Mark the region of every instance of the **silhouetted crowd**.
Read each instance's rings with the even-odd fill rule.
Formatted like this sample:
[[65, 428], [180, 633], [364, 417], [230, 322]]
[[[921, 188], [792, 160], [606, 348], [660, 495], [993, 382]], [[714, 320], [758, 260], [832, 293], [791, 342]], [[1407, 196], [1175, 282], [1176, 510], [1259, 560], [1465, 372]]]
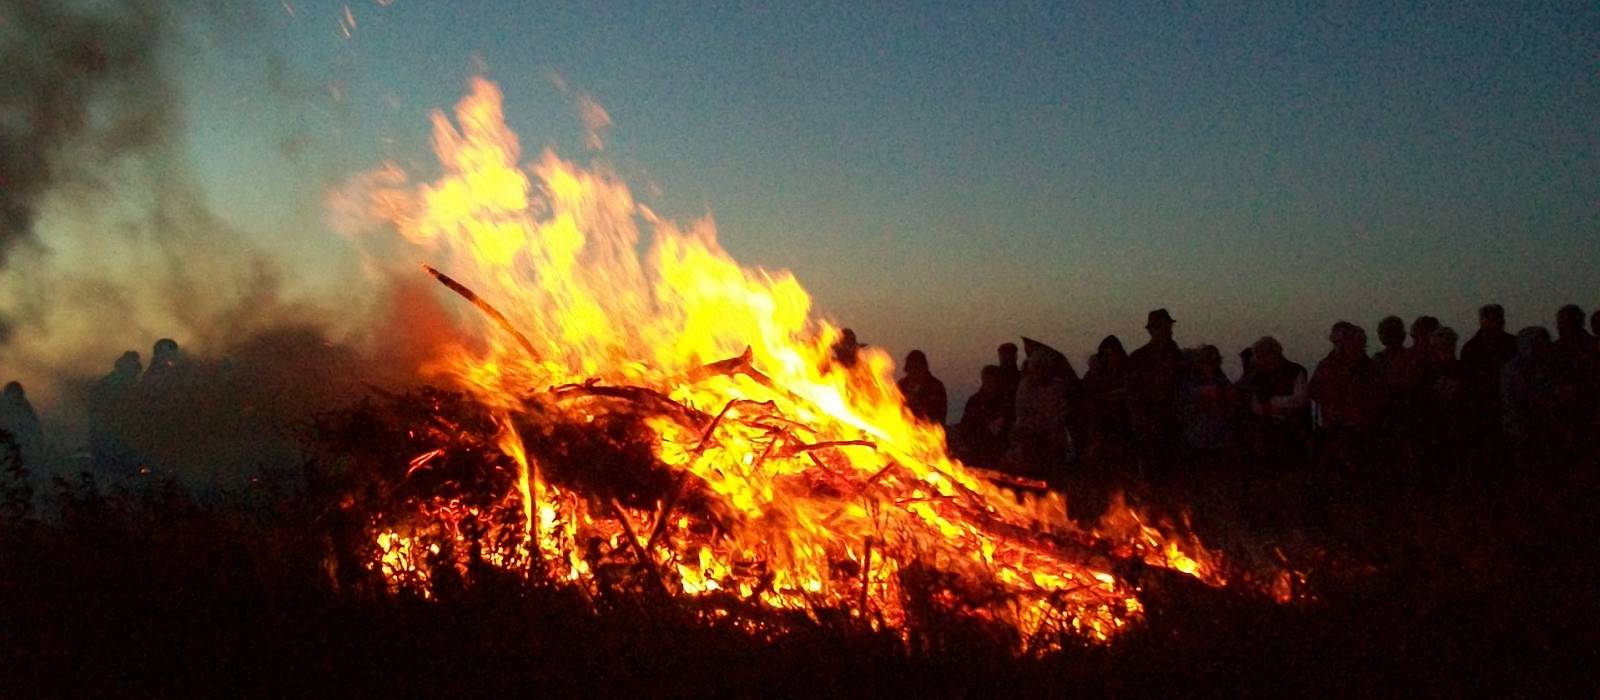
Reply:
[[[1146, 481], [1217, 465], [1249, 464], [1265, 471], [1310, 464], [1354, 474], [1463, 470], [1505, 464], [1535, 465], [1595, 459], [1600, 429], [1600, 310], [1587, 320], [1579, 306], [1563, 306], [1556, 315], [1556, 334], [1532, 325], [1513, 335], [1506, 331], [1504, 309], [1492, 303], [1478, 310], [1479, 328], [1466, 342], [1432, 316], [1421, 316], [1408, 325], [1393, 315], [1376, 324], [1380, 350], [1370, 355], [1366, 330], [1347, 321], [1332, 324], [1329, 351], [1310, 369], [1287, 358], [1280, 341], [1266, 336], [1239, 352], [1242, 372], [1235, 380], [1224, 373], [1221, 352], [1210, 344], [1183, 349], [1174, 338], [1175, 320], [1165, 308], [1147, 314], [1148, 342], [1130, 353], [1115, 335], [1102, 340], [1081, 376], [1064, 353], [1037, 340], [1022, 338], [1023, 361], [1016, 343], [999, 345], [997, 363], [981, 368], [979, 389], [967, 400], [960, 422], [946, 427], [952, 452], [969, 465], [1050, 481], [1077, 466], [1107, 467]], [[151, 449], [130, 447], [127, 434], [159, 435], [197, 409], [191, 402], [214, 392], [185, 389], [186, 359], [172, 339], [155, 342], [148, 367], [130, 350], [88, 391], [89, 457], [100, 470], [126, 474], [149, 462]], [[947, 424], [949, 395], [920, 349], [907, 353], [898, 387], [910, 415], [926, 423]], [[22, 386], [14, 381], [4, 386], [0, 425], [24, 456], [37, 456], [44, 443], [38, 418]], [[834, 348], [834, 361], [852, 366], [862, 345], [848, 328]], [[250, 394], [260, 381], [236, 379], [230, 393]], [[208, 412], [240, 417], [257, 401]], [[191, 442], [202, 437], [174, 434], [167, 441]]]
[[155, 431], [139, 429], [143, 423], [171, 424], [159, 411], [165, 394], [172, 393], [187, 375], [185, 359], [174, 339], [162, 338], [153, 345], [149, 367], [144, 367], [139, 353], [130, 349], [116, 360], [111, 371], [92, 386], [88, 397], [89, 451], [92, 464], [112, 474], [125, 474], [149, 468], [141, 450], [130, 442], [130, 436]]
[[357, 355], [327, 341], [315, 328], [287, 327], [245, 338], [219, 358], [192, 357], [169, 337], [155, 341], [149, 356], [130, 349], [116, 358], [107, 374], [83, 383], [64, 383], [63, 403], [81, 412], [86, 435], [68, 429], [60, 434], [41, 433], [40, 422], [21, 385], [14, 382], [5, 389], [0, 427], [30, 467], [44, 473], [72, 474], [86, 472], [115, 478], [147, 474], [183, 478], [188, 485], [208, 489], [228, 489], [268, 468], [292, 468], [304, 461], [305, 438], [317, 415], [362, 397], [373, 374]]
[[[144, 367], [139, 352], [129, 350], [117, 359], [111, 372], [92, 384], [85, 397], [88, 420], [88, 459], [91, 465], [105, 473], [127, 475], [148, 467], [148, 461], [130, 441], [128, 436], [137, 432], [159, 435], [172, 432], [163, 429], [173, 423], [170, 412], [192, 412], [196, 407], [183, 405], [183, 401], [165, 401], [185, 379], [185, 359], [173, 339], [161, 339], [154, 345], [149, 368]], [[39, 419], [21, 384], [13, 380], [5, 386], [3, 401], [0, 405], [0, 430], [11, 440], [24, 464], [40, 465], [59, 455], [53, 454], [44, 436]], [[164, 436], [174, 440], [182, 436]]]
[[[1310, 369], [1287, 358], [1279, 340], [1265, 336], [1240, 352], [1242, 372], [1235, 380], [1224, 373], [1221, 352], [1210, 344], [1183, 349], [1174, 338], [1175, 320], [1165, 308], [1150, 312], [1146, 321], [1149, 342], [1129, 353], [1117, 336], [1105, 337], [1080, 376], [1063, 353], [1031, 338], [1023, 338], [1024, 362], [1013, 342], [998, 346], [998, 363], [981, 368], [979, 389], [968, 400], [959, 423], [947, 427], [951, 451], [970, 465], [1053, 482], [1075, 466], [1110, 467], [1141, 479], [1158, 480], [1179, 471], [1243, 465], [1269, 472], [1306, 465], [1338, 470], [1355, 477], [1418, 477], [1510, 465], [1535, 466], [1595, 459], [1600, 431], [1600, 310], [1587, 320], [1579, 306], [1564, 306], [1556, 315], [1556, 335], [1537, 325], [1513, 335], [1505, 330], [1505, 309], [1492, 303], [1479, 309], [1479, 329], [1462, 345], [1457, 332], [1426, 315], [1409, 324], [1392, 315], [1376, 325], [1381, 349], [1370, 355], [1366, 330], [1343, 320], [1329, 329], [1330, 350]], [[910, 351], [899, 386], [909, 413], [921, 421], [943, 425], [947, 419], [945, 386], [931, 374], [925, 353]]]

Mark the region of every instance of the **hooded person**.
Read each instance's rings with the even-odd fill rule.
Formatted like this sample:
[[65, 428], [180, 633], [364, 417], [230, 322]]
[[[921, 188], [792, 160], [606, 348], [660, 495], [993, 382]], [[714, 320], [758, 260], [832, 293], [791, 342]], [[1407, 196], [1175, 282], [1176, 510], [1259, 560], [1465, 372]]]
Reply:
[[1129, 357], [1118, 337], [1112, 334], [1102, 339], [1095, 354], [1089, 359], [1089, 367], [1084, 377], [1083, 387], [1092, 412], [1089, 416], [1090, 444], [1088, 448], [1100, 453], [1119, 453], [1131, 446], [1133, 441], [1132, 412], [1129, 384]]
[[1016, 397], [1015, 421], [1012, 432], [1013, 454], [1021, 470], [1032, 476], [1043, 476], [1054, 468], [1071, 460], [1076, 455], [1069, 427], [1071, 404], [1077, 386], [1077, 376], [1066, 356], [1054, 348], [1029, 338], [1023, 338], [1027, 355]]
[[170, 374], [176, 371], [183, 361], [183, 356], [176, 341], [170, 338], [162, 338], [153, 345], [150, 363], [144, 374], [144, 379], [156, 379]]
[[897, 383], [908, 410], [917, 420], [929, 424], [943, 426], [947, 420], [948, 410], [947, 395], [945, 385], [931, 373], [926, 355], [920, 350], [912, 350], [906, 356], [904, 365], [905, 375]]
[[1091, 356], [1088, 371], [1084, 377], [1085, 389], [1093, 393], [1119, 390], [1126, 391], [1129, 371], [1129, 356], [1119, 338], [1113, 334], [1102, 339], [1095, 354]]

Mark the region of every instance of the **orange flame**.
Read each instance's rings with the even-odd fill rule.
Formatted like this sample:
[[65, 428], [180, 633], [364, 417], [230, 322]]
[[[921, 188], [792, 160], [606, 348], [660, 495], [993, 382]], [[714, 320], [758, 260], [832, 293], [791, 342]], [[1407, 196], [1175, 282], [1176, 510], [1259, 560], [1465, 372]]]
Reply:
[[[395, 165], [363, 177], [373, 188], [364, 206], [392, 224], [425, 258], [504, 311], [505, 326], [476, 318], [484, 349], [453, 348], [430, 366], [502, 413], [499, 446], [520, 466], [515, 498], [522, 513], [523, 551], [492, 553], [506, 567], [537, 561], [557, 578], [594, 590], [598, 573], [584, 543], [598, 540], [647, 564], [670, 590], [692, 596], [728, 594], [772, 608], [809, 611], [832, 605], [890, 627], [904, 623], [903, 573], [922, 565], [1004, 594], [979, 613], [1014, 627], [1021, 637], [1056, 628], [1105, 639], [1140, 613], [1135, 591], [1111, 572], [1110, 558], [1089, 545], [1105, 537], [1128, 556], [1220, 584], [1217, 562], [1197, 541], [1169, 539], [1120, 504], [1100, 535], [1079, 531], [1067, 518], [1066, 502], [1059, 494], [1018, 497], [950, 459], [942, 430], [912, 420], [895, 388], [890, 357], [870, 347], [848, 368], [831, 357], [840, 329], [811, 315], [809, 295], [789, 273], [742, 268], [719, 246], [709, 220], [681, 227], [658, 218], [603, 168], [585, 170], [547, 151], [525, 170], [517, 137], [504, 122], [499, 89], [478, 78], [450, 117], [433, 116], [433, 139], [444, 175], [413, 187]], [[530, 400], [577, 420], [594, 420], [595, 405], [551, 389], [585, 382], [646, 388], [715, 418], [705, 425], [652, 416], [647, 423], [659, 438], [654, 457], [705, 497], [714, 527], [666, 499], [652, 511], [585, 497], [544, 479], [513, 424]], [[384, 531], [382, 569], [391, 580], [425, 578], [420, 536]]]

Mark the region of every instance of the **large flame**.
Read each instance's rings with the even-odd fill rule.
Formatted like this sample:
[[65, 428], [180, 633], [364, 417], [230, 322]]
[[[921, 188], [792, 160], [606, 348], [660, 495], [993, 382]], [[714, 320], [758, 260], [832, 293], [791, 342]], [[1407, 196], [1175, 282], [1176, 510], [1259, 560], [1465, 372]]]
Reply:
[[[904, 586], [911, 569], [932, 571], [993, 595], [971, 612], [1015, 627], [1021, 639], [1042, 630], [1068, 629], [1105, 639], [1140, 613], [1135, 590], [1111, 571], [1115, 555], [1221, 582], [1211, 555], [1195, 541], [1166, 538], [1124, 507], [1115, 508], [1114, 532], [1085, 533], [1068, 521], [1065, 500], [1055, 493], [1021, 497], [949, 458], [942, 428], [919, 423], [904, 409], [888, 355], [868, 347], [847, 367], [832, 356], [840, 329], [811, 315], [810, 297], [790, 273], [741, 268], [718, 244], [710, 220], [682, 227], [658, 218], [605, 169], [583, 169], [547, 151], [525, 168], [516, 135], [504, 123], [500, 90], [478, 78], [450, 117], [434, 114], [433, 139], [444, 173], [432, 183], [415, 185], [394, 165], [367, 176], [379, 184], [368, 203], [431, 263], [504, 313], [503, 320], [475, 316], [480, 342], [448, 349], [433, 366], [498, 412], [498, 446], [520, 466], [515, 489], [504, 497], [520, 515], [520, 546], [489, 553], [490, 561], [512, 568], [537, 564], [558, 579], [592, 590], [597, 585], [593, 541], [644, 564], [673, 594], [735, 596], [746, 603], [786, 610], [844, 609], [877, 626], [905, 623]], [[656, 438], [652, 456], [676, 475], [675, 488], [649, 508], [596, 498], [548, 480], [516, 430], [532, 401], [579, 424], [600, 409], [572, 386], [644, 388], [700, 413], [694, 420], [676, 419], [667, 411], [645, 417]], [[436, 538], [462, 535], [435, 527], [377, 532], [391, 582], [427, 577], [427, 554], [440, 552]], [[417, 503], [422, 520], [448, 520], [446, 508]], [[698, 494], [696, 509], [678, 508], [688, 491]]]

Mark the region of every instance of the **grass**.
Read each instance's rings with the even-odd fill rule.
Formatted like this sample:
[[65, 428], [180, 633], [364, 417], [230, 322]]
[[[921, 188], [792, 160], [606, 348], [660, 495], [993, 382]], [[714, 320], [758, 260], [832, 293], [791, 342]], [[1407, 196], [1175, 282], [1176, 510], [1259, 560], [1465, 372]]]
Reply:
[[[1187, 474], [1141, 490], [1150, 502], [1194, 503], [1197, 529], [1217, 542], [1239, 537], [1283, 541], [1290, 550], [1320, 553], [1307, 585], [1315, 599], [1285, 606], [1225, 591], [1167, 587], [1146, 591], [1147, 619], [1108, 646], [1073, 644], [1045, 656], [1017, 658], [983, 631], [957, 618], [928, 617], [913, 645], [826, 616], [771, 639], [696, 618], [675, 601], [619, 594], [590, 605], [570, 591], [481, 571], [472, 586], [439, 589], [435, 600], [378, 592], [374, 586], [336, 585], [337, 500], [351, 484], [302, 474], [265, 473], [248, 488], [203, 501], [161, 478], [109, 489], [88, 478], [39, 485], [0, 440], [0, 695], [395, 695], [716, 696], [1269, 695], [1590, 695], [1599, 679], [1600, 597], [1596, 595], [1597, 491], [1593, 468], [1573, 463], [1534, 473], [1447, 474], [1385, 491], [1366, 480], [1309, 471], [1237, 477], [1237, 469]], [[356, 421], [340, 424], [381, 433], [393, 426]], [[1244, 509], [1236, 500], [1262, 496], [1275, 500]]]

